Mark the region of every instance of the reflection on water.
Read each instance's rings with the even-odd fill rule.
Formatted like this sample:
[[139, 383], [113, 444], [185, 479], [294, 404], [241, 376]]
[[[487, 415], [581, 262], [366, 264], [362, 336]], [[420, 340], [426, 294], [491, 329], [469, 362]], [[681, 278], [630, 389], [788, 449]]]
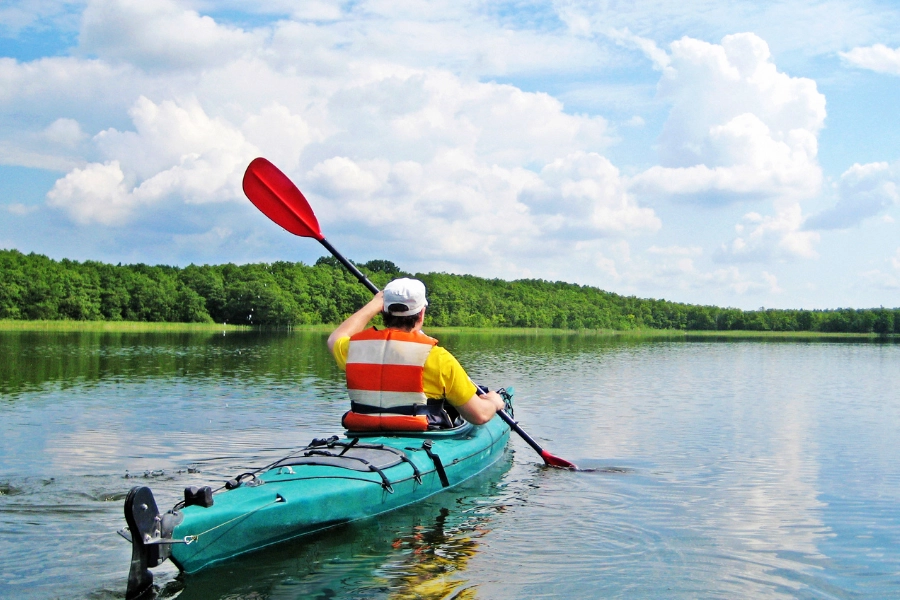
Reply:
[[[518, 420], [550, 451], [589, 469], [578, 473], [542, 468], [538, 457], [517, 438], [510, 442], [515, 455], [471, 484], [394, 513], [273, 548], [184, 579], [169, 565], [156, 572], [162, 598], [521, 598], [525, 597], [810, 598], [899, 597], [900, 589], [900, 451], [896, 443], [900, 422], [900, 344], [840, 343], [684, 342], [579, 336], [440, 335], [474, 377], [494, 387], [515, 385]], [[218, 482], [269, 462], [315, 437], [336, 433], [346, 402], [341, 376], [324, 349], [324, 334], [243, 332], [231, 334], [0, 332], [0, 597], [121, 597], [131, 549], [113, 533], [123, 525], [122, 504], [127, 489], [138, 483], [152, 486], [162, 507], [175, 503], [184, 486]]]
[[459, 576], [465, 571], [468, 560], [477, 552], [479, 538], [489, 532], [488, 517], [481, 516], [457, 526], [452, 526], [447, 522], [450, 510], [442, 508], [432, 527], [416, 526], [412, 534], [397, 538], [391, 546], [402, 553], [402, 557], [382, 569], [386, 582], [391, 590], [390, 599], [409, 600], [413, 599], [434, 600], [451, 597], [464, 598], [471, 594], [455, 593], [467, 582]]
[[333, 378], [333, 366], [326, 353], [309, 350], [321, 345], [322, 334], [306, 332], [289, 333], [285, 332], [175, 333], [0, 331], [0, 393], [13, 398], [21, 393], [55, 386], [60, 389], [115, 381], [133, 383], [156, 378], [184, 378], [191, 382], [208, 378], [239, 378], [247, 382], [262, 378], [267, 382], [295, 383], [298, 376]]

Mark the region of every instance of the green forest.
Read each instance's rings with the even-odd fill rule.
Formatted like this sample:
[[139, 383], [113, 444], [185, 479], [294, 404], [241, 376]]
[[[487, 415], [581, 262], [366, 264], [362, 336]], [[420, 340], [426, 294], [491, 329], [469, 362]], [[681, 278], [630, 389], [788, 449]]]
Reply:
[[[190, 265], [186, 267], [108, 264], [92, 261], [55, 260], [33, 253], [27, 255], [15, 250], [0, 250], [0, 319], [177, 322], [210, 322], [270, 327], [338, 323], [370, 299], [370, 293], [332, 257], [321, 257], [314, 265], [286, 262], [263, 264]], [[762, 309], [750, 311], [623, 296], [588, 286], [531, 279], [508, 281], [442, 273], [405, 273], [389, 260], [375, 260], [356, 265], [380, 288], [397, 276], [413, 276], [422, 280], [429, 290], [428, 325], [448, 327], [491, 327], [630, 330], [643, 328], [700, 331], [810, 331], [832, 333], [900, 334], [900, 308], [809, 310]]]

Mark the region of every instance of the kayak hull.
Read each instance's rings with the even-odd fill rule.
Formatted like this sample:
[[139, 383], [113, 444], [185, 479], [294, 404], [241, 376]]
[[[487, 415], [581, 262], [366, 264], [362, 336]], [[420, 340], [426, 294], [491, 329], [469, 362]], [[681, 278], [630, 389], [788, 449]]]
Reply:
[[332, 445], [333, 451], [323, 450], [324, 454], [337, 455], [349, 444], [356, 444], [347, 456], [361, 447], [381, 447], [405, 457], [384, 469], [358, 470], [308, 460], [296, 464], [286, 459], [240, 487], [215, 494], [213, 506], [194, 505], [178, 509], [180, 522], [171, 533], [171, 559], [180, 570], [190, 574], [234, 557], [295, 538], [354, 521], [371, 517], [414, 503], [468, 480], [500, 460], [508, 441], [510, 428], [497, 416], [483, 426], [466, 425], [454, 431], [411, 433], [360, 437], [358, 443], [347, 437]]

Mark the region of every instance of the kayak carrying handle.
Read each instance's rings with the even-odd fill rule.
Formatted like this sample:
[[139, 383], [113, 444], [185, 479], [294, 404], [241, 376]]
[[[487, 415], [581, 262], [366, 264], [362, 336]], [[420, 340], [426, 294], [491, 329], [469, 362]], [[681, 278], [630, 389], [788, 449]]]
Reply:
[[412, 469], [415, 482], [421, 485], [422, 483], [421, 473], [416, 464], [410, 459], [411, 458], [404, 453], [401, 456], [402, 461], [410, 465]]
[[363, 459], [358, 459], [367, 464], [370, 472], [375, 472], [380, 476], [382, 480], [381, 484], [383, 489], [389, 493], [393, 495], [394, 490], [389, 479], [387, 477], [383, 470], [375, 465], [368, 462]]

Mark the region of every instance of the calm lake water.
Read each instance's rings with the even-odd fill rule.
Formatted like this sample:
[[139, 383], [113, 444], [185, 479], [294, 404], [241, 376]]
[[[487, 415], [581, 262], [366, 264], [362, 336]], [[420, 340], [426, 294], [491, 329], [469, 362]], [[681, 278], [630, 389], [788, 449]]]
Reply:
[[[643, 341], [577, 336], [482, 336], [440, 335], [476, 380], [494, 387], [515, 386], [517, 420], [550, 451], [591, 471], [569, 472], [544, 468], [532, 450], [513, 436], [506, 460], [473, 482], [388, 516], [268, 550], [183, 579], [170, 564], [155, 570], [161, 597], [191, 599], [384, 598], [897, 598], [900, 590], [900, 345], [888, 343], [718, 341]], [[146, 334], [0, 332], [0, 598], [116, 598], [124, 595], [131, 546], [114, 533], [123, 526], [122, 501], [133, 484], [151, 485], [163, 510], [179, 499], [184, 486], [216, 483], [274, 459], [316, 438], [340, 432], [339, 419], [347, 405], [341, 376], [324, 349], [324, 335], [311, 333]]]

